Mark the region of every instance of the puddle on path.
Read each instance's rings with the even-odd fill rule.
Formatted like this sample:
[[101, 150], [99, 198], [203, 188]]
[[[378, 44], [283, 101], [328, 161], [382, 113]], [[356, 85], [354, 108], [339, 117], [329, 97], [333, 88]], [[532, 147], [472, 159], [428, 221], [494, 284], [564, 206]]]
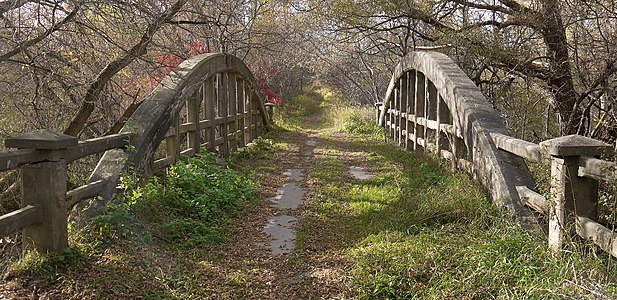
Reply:
[[291, 181], [300, 181], [304, 179], [304, 177], [301, 169], [288, 169], [287, 171], [283, 172], [283, 175], [287, 176]]
[[265, 243], [257, 243], [258, 246], [268, 247], [273, 254], [287, 254], [292, 252], [295, 247], [295, 239], [296, 235], [293, 227], [297, 221], [296, 217], [285, 215], [274, 216], [268, 220], [268, 222], [264, 228], [264, 232], [272, 238], [268, 245]]
[[[264, 243], [257, 243], [258, 246], [266, 246], [271, 250], [273, 254], [286, 254], [292, 252], [295, 247], [295, 240], [296, 234], [293, 228], [297, 221], [296, 217], [285, 215], [280, 216], [272, 216], [262, 231], [272, 239], [268, 242]], [[286, 209], [295, 210], [303, 201], [305, 192], [300, 183], [305, 177], [301, 169], [289, 169], [282, 173], [288, 177], [289, 182], [285, 183], [282, 187], [277, 190], [277, 196], [266, 199], [272, 202], [272, 206], [281, 210]]]
[[364, 180], [373, 178], [375, 175], [368, 173], [363, 167], [351, 166], [350, 165], [349, 170], [350, 174], [355, 178], [357, 179]]
[[281, 188], [277, 190], [277, 196], [269, 198], [267, 199], [273, 202], [272, 206], [280, 209], [296, 209], [302, 203], [304, 195], [304, 191], [302, 187], [297, 183], [285, 183]]
[[306, 145], [307, 145], [311, 147], [313, 147], [317, 146], [317, 141], [312, 139], [308, 139], [307, 141], [306, 139], [306, 143], [305, 141]]

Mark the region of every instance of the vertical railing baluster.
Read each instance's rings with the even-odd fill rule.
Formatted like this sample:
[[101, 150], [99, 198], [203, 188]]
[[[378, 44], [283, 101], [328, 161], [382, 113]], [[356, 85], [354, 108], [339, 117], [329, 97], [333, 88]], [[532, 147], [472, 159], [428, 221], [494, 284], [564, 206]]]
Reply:
[[399, 81], [400, 88], [399, 97], [399, 140], [398, 142], [399, 146], [404, 146], [406, 138], [405, 137], [407, 134], [406, 122], [407, 114], [406, 108], [407, 108], [406, 100], [407, 94], [407, 84], [406, 77], [402, 77]]
[[200, 134], [200, 118], [199, 111], [200, 113], [201, 95], [201, 89], [198, 89], [193, 95], [188, 98], [187, 105], [187, 121], [195, 126], [188, 131], [188, 147], [193, 149], [194, 153], [195, 154], [199, 153], [200, 143], [201, 145]]
[[421, 124], [419, 124], [418, 119], [425, 116], [425, 77], [423, 73], [416, 71], [415, 94], [415, 113], [414, 128], [415, 126], [414, 134], [415, 132], [414, 140], [414, 149], [419, 155], [425, 149], [420, 149], [420, 147], [425, 147], [424, 142], [420, 146], [418, 141], [426, 139], [424, 133], [425, 131]]
[[441, 124], [449, 124], [450, 116], [450, 112], [442, 97], [438, 92], [437, 99], [438, 97], [437, 104], [437, 113], [436, 113], [438, 128], [436, 132], [436, 146], [437, 154], [441, 156], [441, 151], [446, 143], [446, 135], [441, 129]]
[[[427, 102], [427, 119], [433, 121], [437, 121], [438, 117], [437, 116], [438, 96], [438, 92], [435, 86], [432, 81], [426, 79], [427, 85], [427, 95], [428, 93]], [[428, 140], [435, 138], [434, 145], [437, 146], [437, 137], [434, 132], [439, 132], [439, 127], [437, 130], [428, 128], [426, 125], [425, 134], [427, 142], [428, 144]], [[433, 152], [437, 149], [432, 149]]]
[[215, 86], [215, 76], [212, 76], [206, 80], [204, 84], [204, 94], [205, 102], [204, 106], [205, 112], [205, 118], [209, 125], [206, 130], [206, 138], [209, 143], [209, 151], [215, 151], [216, 147], [215, 138], [216, 129], [215, 118], [216, 117], [215, 110], [216, 95]]
[[176, 163], [180, 156], [180, 117], [179, 115], [174, 118], [173, 127], [169, 128], [173, 135], [171, 135], [165, 139], [166, 147], [166, 157], [172, 157], [172, 163]]
[[[406, 145], [406, 150], [415, 149], [415, 106], [416, 99], [415, 94], [416, 72], [414, 69], [406, 73], [408, 78], [407, 83], [407, 113], [406, 126], [407, 130]], [[410, 141], [414, 143], [414, 144], [410, 145]]]
[[220, 79], [218, 83], [219, 91], [219, 96], [218, 94], [219, 102], [219, 112], [221, 117], [223, 118], [221, 126], [221, 131], [222, 143], [219, 148], [221, 153], [226, 156], [229, 152], [229, 147], [228, 143], [229, 139], [229, 134], [228, 117], [229, 111], [227, 83], [229, 78], [226, 73], [220, 74]]
[[237, 80], [237, 76], [234, 74], [228, 74], [228, 88], [229, 118], [229, 130], [231, 138], [229, 142], [230, 151], [236, 151], [238, 146], [237, 139]]
[[240, 137], [239, 136], [242, 146], [246, 146], [247, 142], [246, 143], [245, 120], [245, 105], [246, 101], [245, 90], [245, 79], [239, 79], [237, 86], [237, 99], [238, 109], [237, 113], [239, 114], [238, 120], [237, 120]]

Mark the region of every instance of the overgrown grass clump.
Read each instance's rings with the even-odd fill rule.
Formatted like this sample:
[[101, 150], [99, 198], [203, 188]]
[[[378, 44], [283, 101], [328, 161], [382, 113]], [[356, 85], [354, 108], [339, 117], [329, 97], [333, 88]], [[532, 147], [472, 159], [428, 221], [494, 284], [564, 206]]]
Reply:
[[196, 156], [181, 160], [167, 170], [163, 179], [155, 177], [149, 179], [145, 185], [140, 185], [134, 176], [124, 176], [121, 180], [122, 196], [118, 203], [109, 205], [106, 213], [94, 218], [94, 226], [102, 237], [112, 237], [125, 234], [131, 230], [127, 226], [134, 217], [141, 222], [150, 225], [156, 236], [184, 248], [207, 244], [219, 243], [225, 240], [225, 231], [231, 217], [237, 214], [247, 202], [255, 197], [255, 191], [247, 173], [242, 173], [216, 164], [216, 157], [212, 154], [203, 152]]

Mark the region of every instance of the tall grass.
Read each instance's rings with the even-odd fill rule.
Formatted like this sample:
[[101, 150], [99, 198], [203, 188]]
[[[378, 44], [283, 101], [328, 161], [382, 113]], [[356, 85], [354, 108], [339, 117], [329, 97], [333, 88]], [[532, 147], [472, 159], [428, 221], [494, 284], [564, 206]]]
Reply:
[[[329, 103], [328, 111], [321, 111], [322, 123], [331, 126], [322, 130], [322, 155], [315, 157], [310, 179], [315, 185], [315, 190], [302, 223], [298, 244], [300, 251], [304, 251], [308, 243], [322, 245], [327, 253], [333, 251], [348, 261], [349, 283], [356, 297], [363, 299], [617, 299], [617, 263], [600, 253], [598, 257], [573, 243], [570, 249], [556, 256], [547, 249], [545, 237], [525, 230], [517, 225], [508, 214], [491, 205], [485, 190], [467, 174], [451, 171], [448, 163], [429, 156], [419, 158], [383, 142], [378, 130], [372, 130], [372, 109], [345, 106], [340, 103]], [[347, 151], [363, 155], [375, 176], [368, 180], [353, 180], [347, 174]], [[327, 134], [335, 131], [348, 133], [342, 141], [340, 135]]]

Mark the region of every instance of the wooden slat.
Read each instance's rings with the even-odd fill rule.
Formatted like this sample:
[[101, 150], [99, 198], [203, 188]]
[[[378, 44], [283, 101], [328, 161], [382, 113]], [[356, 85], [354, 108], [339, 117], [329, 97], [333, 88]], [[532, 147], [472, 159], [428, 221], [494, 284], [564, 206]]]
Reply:
[[196, 154], [199, 152], [201, 142], [200, 125], [200, 109], [202, 97], [201, 94], [203, 91], [201, 86], [192, 96], [188, 98], [187, 104], [187, 115], [188, 123], [192, 124], [191, 128], [188, 132], [188, 148], [192, 148]]
[[[238, 103], [237, 94], [237, 78], [236, 74], [231, 74], [231, 72], [228, 76], [228, 83], [227, 87], [228, 91], [228, 99], [229, 103], [228, 105], [229, 109], [228, 113], [229, 131], [231, 133], [235, 133], [237, 129], [237, 101]], [[230, 151], [237, 151], [237, 144], [236, 140], [235, 135], [233, 135], [229, 142]]]
[[588, 218], [578, 216], [577, 219], [576, 230], [579, 235], [586, 239], [590, 239], [603, 250], [611, 254], [612, 256], [617, 257], [617, 232], [612, 231], [598, 223]]
[[157, 160], [153, 162], [153, 169], [157, 171], [161, 170], [173, 164], [174, 162], [174, 157], [170, 156], [163, 158]]
[[597, 180], [611, 182], [617, 182], [617, 163], [599, 159], [588, 157], [581, 157], [579, 160], [579, 176], [590, 178]]
[[545, 215], [548, 211], [547, 201], [544, 196], [530, 189], [526, 186], [516, 186], [517, 191], [519, 196], [528, 206], [532, 208], [536, 211]]
[[35, 223], [39, 221], [38, 218], [38, 208], [29, 204], [28, 206], [4, 215], [0, 216], [0, 238], [14, 233], [20, 229]]
[[416, 117], [416, 122], [420, 125], [427, 127], [432, 130], [436, 130], [440, 129], [439, 123], [437, 121], [428, 119], [424, 117], [418, 117], [417, 119]]
[[67, 192], [67, 200], [69, 204], [68, 209], [69, 211], [78, 203], [84, 199], [92, 198], [98, 196], [108, 181], [106, 180], [98, 180], [87, 184], [71, 190]]
[[245, 93], [246, 86], [245, 88], [246, 81], [240, 77], [237, 84], [237, 113], [235, 117], [237, 121], [238, 129], [240, 129], [240, 133], [239, 136], [242, 146], [246, 146], [245, 127], [245, 118], [244, 118], [246, 98]]
[[215, 135], [215, 130], [214, 126], [216, 126], [215, 119], [216, 117], [214, 107], [215, 109], [216, 98], [215, 81], [215, 77], [213, 76], [204, 81], [204, 101], [205, 117], [207, 122], [210, 122], [209, 126], [204, 125], [204, 127], [207, 127], [206, 132], [206, 139], [209, 144], [208, 150], [214, 151], [216, 146], [214, 145]]
[[532, 161], [539, 162], [543, 161], [544, 157], [541, 153], [539, 145], [533, 143], [518, 139], [498, 133], [490, 133], [491, 136], [495, 144], [498, 148], [518, 156]]
[[46, 160], [49, 156], [49, 151], [41, 150], [37, 150], [24, 149], [20, 150], [13, 150], [0, 152], [0, 171], [5, 171], [15, 169], [19, 167], [20, 165], [39, 162]]
[[78, 146], [67, 149], [64, 153], [47, 150], [36, 150], [24, 149], [0, 152], [0, 171], [15, 169], [22, 165], [40, 162], [47, 160], [58, 160], [60, 155], [69, 162], [88, 156], [104, 152], [111, 149], [123, 147], [129, 144], [132, 133], [121, 133], [92, 139], [79, 142]]
[[100, 153], [104, 152], [111, 149], [120, 148], [126, 146], [130, 144], [130, 138], [135, 134], [131, 133], [120, 133], [116, 134], [87, 140], [79, 142], [78, 146], [66, 150], [66, 160], [70, 162], [81, 158]]
[[229, 130], [227, 122], [229, 115], [229, 104], [228, 83], [229, 79], [228, 74], [222, 74], [218, 83], [218, 88], [219, 112], [220, 116], [225, 120], [221, 126], [221, 136], [224, 140], [224, 143], [220, 146], [220, 151], [223, 155], [227, 155], [229, 153], [228, 132]]
[[196, 128], [196, 124], [192, 122], [190, 122], [186, 123], [180, 124], [180, 128], [179, 133], [182, 134], [194, 132]]
[[190, 157], [195, 155], [196, 153], [194, 148], [189, 148], [180, 152], [180, 156], [183, 157]]

